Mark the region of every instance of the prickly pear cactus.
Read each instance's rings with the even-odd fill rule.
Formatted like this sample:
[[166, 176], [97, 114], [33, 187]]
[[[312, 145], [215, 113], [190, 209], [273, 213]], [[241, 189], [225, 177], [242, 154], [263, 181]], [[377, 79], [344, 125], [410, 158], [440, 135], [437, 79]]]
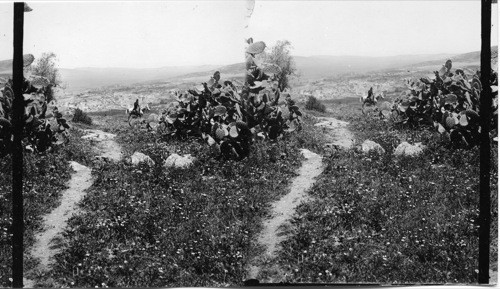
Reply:
[[[25, 113], [24, 117], [25, 123], [24, 136], [22, 142], [24, 147], [33, 152], [43, 152], [51, 149], [55, 145], [69, 142], [68, 133], [69, 126], [66, 121], [56, 109], [50, 118], [47, 112], [48, 104], [46, 98], [45, 92], [50, 83], [46, 78], [38, 76], [32, 76], [28, 79], [25, 79], [23, 86], [23, 95], [25, 99]], [[11, 86], [13, 82], [9, 80], [0, 91], [0, 158], [11, 152], [12, 120], [12, 103], [14, 98], [14, 94]], [[34, 59], [32, 55], [24, 55], [25, 64], [29, 65]], [[51, 128], [51, 120], [57, 123], [57, 127]]]
[[[406, 82], [408, 89], [394, 103], [393, 115], [399, 124], [406, 124], [411, 127], [426, 126], [433, 126], [443, 137], [451, 146], [471, 148], [479, 143], [480, 121], [479, 113], [480, 95], [482, 88], [479, 71], [472, 75], [466, 75], [463, 69], [452, 70], [452, 61], [448, 60], [439, 71], [434, 71], [435, 79], [422, 78], [418, 81]], [[496, 129], [498, 118], [498, 80], [497, 73], [493, 71], [490, 83], [493, 98], [492, 133], [492, 137], [497, 135]]]
[[221, 75], [218, 71], [206, 82], [186, 91], [176, 93], [177, 102], [163, 111], [160, 126], [162, 137], [173, 137], [184, 139], [191, 137], [199, 137], [205, 140], [211, 146], [215, 146], [222, 156], [227, 158], [240, 159], [249, 155], [251, 143], [260, 139], [277, 140], [284, 134], [301, 128], [301, 113], [288, 94], [286, 98], [286, 105], [290, 113], [289, 119], [285, 120], [278, 102], [283, 92], [278, 89], [277, 76], [280, 71], [280, 67], [274, 64], [261, 63], [256, 57], [265, 50], [266, 44], [261, 41], [255, 42], [247, 41], [248, 45], [245, 51], [246, 67], [245, 83], [241, 85], [235, 80], [222, 80]]

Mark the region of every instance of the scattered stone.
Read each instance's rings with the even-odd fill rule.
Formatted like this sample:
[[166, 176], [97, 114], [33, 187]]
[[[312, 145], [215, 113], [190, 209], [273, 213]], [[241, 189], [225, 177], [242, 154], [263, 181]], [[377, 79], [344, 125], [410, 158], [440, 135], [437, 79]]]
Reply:
[[195, 158], [188, 154], [181, 156], [175, 153], [171, 155], [164, 161], [164, 167], [168, 167], [167, 168], [171, 167], [182, 168], [186, 168], [193, 164]]
[[96, 141], [100, 142], [102, 141], [114, 139], [117, 136], [114, 134], [108, 133], [98, 130], [85, 130], [86, 131], [84, 132], [89, 133], [81, 137], [83, 139], [88, 139], [92, 141]]
[[381, 145], [373, 141], [369, 140], [365, 140], [362, 144], [362, 150], [364, 153], [368, 153], [373, 151], [380, 154], [384, 154], [385, 152], [385, 151]]
[[154, 162], [150, 157], [144, 154], [139, 152], [135, 152], [131, 157], [131, 161], [132, 165], [136, 166], [144, 162], [151, 166], [154, 166], [155, 163]]
[[324, 127], [330, 129], [334, 129], [342, 127], [346, 127], [348, 124], [347, 122], [339, 120], [332, 118], [318, 118], [318, 120], [322, 120], [321, 121], [313, 125], [319, 127]]
[[407, 142], [403, 142], [395, 149], [394, 154], [396, 156], [416, 156], [420, 155], [425, 147], [422, 143], [416, 143], [412, 145]]

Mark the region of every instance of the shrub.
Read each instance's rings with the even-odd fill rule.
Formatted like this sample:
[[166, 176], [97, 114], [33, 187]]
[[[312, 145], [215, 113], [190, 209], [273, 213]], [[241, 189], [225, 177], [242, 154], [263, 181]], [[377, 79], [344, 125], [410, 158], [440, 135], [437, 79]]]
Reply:
[[77, 108], [75, 111], [72, 121], [74, 122], [78, 122], [83, 123], [88, 125], [92, 125], [92, 119], [86, 113], [81, 110]]
[[[272, 63], [261, 63], [255, 56], [263, 53], [266, 46], [262, 41], [256, 42], [252, 40], [246, 50], [246, 66], [247, 72], [244, 86], [238, 86], [227, 80], [222, 82], [220, 72], [216, 71], [210, 79], [201, 85], [183, 92], [176, 91], [176, 101], [161, 113], [159, 130], [162, 139], [169, 139], [173, 137], [186, 140], [191, 137], [201, 138], [226, 158], [242, 159], [249, 155], [251, 144], [258, 139], [269, 139], [274, 141], [288, 133], [301, 130], [302, 114], [290, 95], [279, 88], [283, 70], [279, 65]], [[281, 96], [285, 96], [285, 101], [288, 112], [288, 118], [284, 118], [283, 113], [278, 103]]]
[[324, 113], [325, 111], [326, 113], [326, 106], [319, 100], [313, 96], [309, 96], [306, 102], [305, 107], [308, 110], [313, 110]]
[[[469, 148], [479, 144], [480, 125], [479, 106], [480, 95], [482, 88], [479, 71], [468, 77], [462, 69], [458, 69], [451, 73], [452, 61], [448, 60], [441, 70], [434, 72], [435, 79], [424, 77], [417, 80], [405, 79], [408, 90], [396, 100], [391, 113], [395, 118], [396, 124], [405, 124], [413, 128], [429, 126], [433, 125], [442, 136], [444, 140], [454, 147]], [[498, 91], [492, 91], [493, 101], [492, 105], [491, 126], [493, 131], [497, 126], [498, 110]], [[498, 85], [497, 73], [493, 71], [490, 81], [492, 87]], [[389, 115], [389, 110], [383, 113]]]

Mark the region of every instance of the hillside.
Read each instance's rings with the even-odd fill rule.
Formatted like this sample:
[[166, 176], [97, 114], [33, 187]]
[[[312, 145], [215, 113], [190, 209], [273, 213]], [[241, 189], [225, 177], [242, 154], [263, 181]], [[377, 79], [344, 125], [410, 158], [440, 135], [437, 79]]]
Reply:
[[[439, 60], [452, 56], [447, 54], [436, 54], [432, 55], [408, 55], [384, 57], [343, 56], [327, 56], [329, 55], [303, 57], [305, 56], [294, 56], [295, 63], [302, 79], [315, 79], [329, 77], [336, 75], [350, 73], [362, 73], [366, 72], [392, 68], [398, 68], [402, 66], [429, 60]], [[200, 72], [174, 77], [179, 78], [189, 79], [197, 77], [205, 77], [217, 70], [226, 75], [243, 75], [244, 69], [244, 62], [225, 66], [209, 71]]]
[[66, 85], [66, 89], [69, 91], [76, 91], [95, 88], [112, 85], [129, 85], [135, 83], [152, 81], [171, 78], [175, 76], [200, 71], [206, 71], [212, 69], [217, 66], [205, 65], [200, 66], [178, 66], [155, 68], [140, 69], [128, 68], [90, 68], [60, 69], [61, 77]]
[[[480, 65], [480, 51], [471, 52], [457, 55], [449, 57], [454, 63], [458, 63], [470, 65]], [[411, 67], [437, 66], [443, 65], [443, 59], [438, 59], [436, 60], [429, 60], [412, 65]], [[498, 57], [498, 46], [491, 46], [491, 57], [493, 62], [497, 61]]]
[[[196, 83], [204, 80], [209, 75], [218, 70], [228, 79], [242, 78], [245, 70], [243, 62], [229, 65], [174, 66], [170, 67], [150, 68], [78, 68], [72, 69], [60, 68], [61, 77], [67, 92], [77, 92], [85, 90], [114, 85], [127, 86], [138, 83], [147, 84], [165, 83], [167, 81]], [[305, 57], [301, 56], [294, 56], [297, 68], [301, 78], [305, 81], [333, 77], [352, 73], [359, 74], [375, 71], [384, 71], [398, 69], [417, 68], [424, 69], [428, 67], [439, 67], [447, 59], [452, 59], [454, 63], [461, 64], [479, 65], [480, 52], [476, 51], [457, 55], [445, 54], [417, 55], [404, 55], [384, 57], [349, 56], [337, 56], [321, 55]], [[12, 60], [2, 60], [0, 64], [0, 77], [10, 75]], [[492, 47], [493, 58], [497, 58], [498, 46]]]
[[340, 74], [353, 73], [363, 73], [371, 71], [375, 71], [385, 69], [402, 67], [411, 64], [421, 62], [425, 60], [439, 60], [451, 56], [447, 54], [434, 54], [432, 55], [405, 55], [385, 57], [344, 56], [328, 56], [294, 57], [299, 71], [300, 71], [301, 77], [309, 79], [322, 78]]

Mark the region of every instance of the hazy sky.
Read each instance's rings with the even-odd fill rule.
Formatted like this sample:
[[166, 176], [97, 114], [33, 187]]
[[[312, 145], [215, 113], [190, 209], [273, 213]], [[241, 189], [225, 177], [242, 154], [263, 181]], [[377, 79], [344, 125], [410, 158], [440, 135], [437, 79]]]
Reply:
[[[58, 55], [60, 67], [155, 67], [181, 65], [229, 64], [243, 61], [244, 38], [250, 36], [257, 40], [264, 40], [270, 47], [277, 40], [287, 39], [292, 42], [294, 55], [349, 55], [380, 56], [410, 54], [449, 53], [460, 53], [480, 50], [480, 1], [272, 1], [256, 0], [251, 19], [246, 18], [252, 5], [247, 1], [207, 1], [111, 2], [28, 2], [34, 11], [25, 14], [25, 41], [24, 52], [39, 56], [42, 52], [53, 51]], [[0, 59], [12, 59], [12, 3], [0, 2]], [[498, 8], [496, 3], [493, 7], [493, 43], [498, 43]]]

